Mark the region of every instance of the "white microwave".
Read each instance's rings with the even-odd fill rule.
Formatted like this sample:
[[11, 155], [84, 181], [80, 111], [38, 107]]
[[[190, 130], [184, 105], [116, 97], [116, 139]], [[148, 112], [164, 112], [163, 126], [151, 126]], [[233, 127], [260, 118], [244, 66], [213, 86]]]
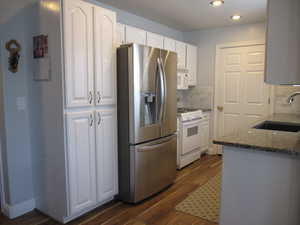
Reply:
[[189, 79], [189, 75], [186, 73], [177, 73], [177, 90], [186, 90], [188, 89]]

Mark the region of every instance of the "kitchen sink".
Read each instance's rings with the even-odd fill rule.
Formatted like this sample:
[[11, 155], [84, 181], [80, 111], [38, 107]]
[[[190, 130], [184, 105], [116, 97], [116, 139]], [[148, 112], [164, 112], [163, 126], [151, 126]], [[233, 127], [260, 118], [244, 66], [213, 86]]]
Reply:
[[295, 132], [299, 132], [300, 130], [300, 124], [290, 123], [281, 122], [269, 121], [265, 121], [259, 124], [254, 127], [255, 129], [272, 130], [278, 131]]

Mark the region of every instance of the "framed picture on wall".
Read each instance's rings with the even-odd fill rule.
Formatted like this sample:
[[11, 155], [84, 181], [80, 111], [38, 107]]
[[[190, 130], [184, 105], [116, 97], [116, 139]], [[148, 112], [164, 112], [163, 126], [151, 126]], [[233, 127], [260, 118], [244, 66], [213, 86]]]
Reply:
[[50, 68], [51, 63], [50, 59], [48, 41], [48, 35], [40, 35], [38, 36], [34, 36], [33, 39], [33, 50], [34, 66], [34, 70], [33, 79], [36, 81], [50, 81], [51, 67]]

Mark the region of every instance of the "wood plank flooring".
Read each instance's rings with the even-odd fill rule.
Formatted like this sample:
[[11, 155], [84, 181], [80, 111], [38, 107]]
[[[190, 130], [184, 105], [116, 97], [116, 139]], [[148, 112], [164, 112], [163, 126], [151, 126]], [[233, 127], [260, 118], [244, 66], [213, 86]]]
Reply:
[[[204, 184], [221, 170], [222, 160], [220, 156], [203, 156], [202, 158], [180, 171], [178, 171], [176, 180], [174, 184], [164, 191], [137, 205], [125, 204], [118, 201], [113, 201], [103, 206], [98, 208], [74, 221], [67, 224], [71, 225], [218, 225], [206, 220], [177, 211], [174, 209], [177, 204], [187, 197], [189, 193], [193, 192], [197, 188]], [[19, 218], [12, 220], [7, 219], [2, 215], [0, 215], [0, 225], [58, 225], [59, 223], [36, 211], [33, 211]]]

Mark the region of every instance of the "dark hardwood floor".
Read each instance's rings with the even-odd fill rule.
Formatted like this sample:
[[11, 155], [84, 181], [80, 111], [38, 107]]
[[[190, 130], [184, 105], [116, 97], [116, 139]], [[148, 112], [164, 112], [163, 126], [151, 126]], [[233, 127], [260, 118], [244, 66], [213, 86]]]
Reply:
[[[187, 197], [187, 195], [195, 190], [195, 189], [204, 184], [221, 170], [222, 160], [221, 156], [203, 156], [202, 158], [180, 171], [178, 171], [177, 177], [175, 182], [171, 187], [140, 204], [135, 205], [125, 204], [118, 201], [114, 201], [100, 207], [72, 222], [68, 223], [70, 225], [215, 225], [217, 224], [180, 212], [179, 212], [174, 209], [177, 204]], [[2, 215], [0, 215], [0, 225], [58, 225], [59, 223], [36, 211], [34, 211], [14, 220], [9, 220]]]

